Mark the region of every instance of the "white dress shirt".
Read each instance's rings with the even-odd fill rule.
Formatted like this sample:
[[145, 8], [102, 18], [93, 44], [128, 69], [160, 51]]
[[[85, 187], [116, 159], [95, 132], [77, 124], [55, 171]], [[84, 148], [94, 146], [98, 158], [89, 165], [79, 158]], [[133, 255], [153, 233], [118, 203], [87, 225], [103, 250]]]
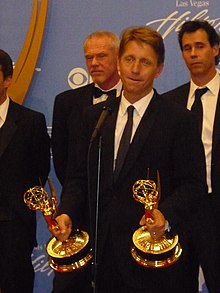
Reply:
[[[122, 91], [122, 95], [118, 113], [116, 124], [115, 134], [114, 155], [114, 167], [115, 165], [116, 159], [119, 146], [123, 131], [125, 127], [127, 120], [127, 107], [131, 105], [126, 99], [123, 92]], [[133, 124], [131, 140], [131, 142], [140, 122], [153, 96], [154, 92], [153, 88], [152, 90], [149, 94], [133, 104], [131, 104], [135, 107], [133, 114]]]
[[[201, 98], [203, 109], [203, 114], [202, 137], [202, 141], [204, 146], [206, 161], [207, 182], [208, 188], [208, 192], [210, 193], [212, 192], [211, 179], [211, 171], [212, 149], [212, 141], [214, 122], [216, 109], [220, 87], [220, 76], [217, 71], [215, 76], [210, 82], [203, 86], [203, 88], [208, 86], [208, 90]], [[191, 80], [190, 86], [190, 90], [188, 99], [187, 108], [190, 110], [194, 101], [195, 97], [194, 93], [197, 88], [200, 88]]]
[[6, 119], [9, 106], [9, 97], [7, 97], [5, 101], [0, 105], [0, 128], [2, 127], [5, 122]]

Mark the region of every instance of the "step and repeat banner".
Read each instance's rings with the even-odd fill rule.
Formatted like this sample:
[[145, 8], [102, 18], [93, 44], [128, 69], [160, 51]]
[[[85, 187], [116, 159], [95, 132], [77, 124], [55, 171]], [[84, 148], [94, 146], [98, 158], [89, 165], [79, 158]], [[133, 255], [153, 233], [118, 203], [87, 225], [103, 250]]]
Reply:
[[[48, 127], [48, 132], [51, 133], [52, 115], [54, 99], [57, 94], [65, 90], [72, 89], [88, 84], [91, 80], [86, 69], [82, 46], [85, 37], [90, 33], [97, 30], [110, 30], [120, 35], [121, 31], [128, 26], [144, 25], [151, 26], [161, 33], [164, 39], [166, 50], [165, 68], [160, 78], [156, 80], [155, 86], [160, 93], [164, 92], [181, 84], [188, 81], [189, 77], [178, 46], [177, 33], [180, 26], [187, 20], [200, 19], [208, 20], [215, 28], [220, 33], [220, 26], [219, 0], [200, 1], [192, 0], [157, 0], [151, 1], [139, 0], [34, 0], [9, 0], [0, 2], [0, 47], [10, 54], [14, 62], [23, 72], [19, 72], [17, 88], [14, 86], [14, 96], [18, 95], [17, 99], [26, 106], [44, 113]], [[33, 252], [33, 263], [36, 275], [35, 288], [34, 293], [49, 293], [52, 287], [53, 273], [52, 269], [48, 266], [45, 245], [50, 237], [46, 223], [41, 213], [37, 211], [37, 218], [38, 228], [37, 233], [38, 245]], [[61, 188], [54, 172], [52, 161], [50, 175], [59, 198]], [[207, 293], [202, 273], [200, 279], [200, 292]], [[23, 91], [19, 91], [22, 86]]]

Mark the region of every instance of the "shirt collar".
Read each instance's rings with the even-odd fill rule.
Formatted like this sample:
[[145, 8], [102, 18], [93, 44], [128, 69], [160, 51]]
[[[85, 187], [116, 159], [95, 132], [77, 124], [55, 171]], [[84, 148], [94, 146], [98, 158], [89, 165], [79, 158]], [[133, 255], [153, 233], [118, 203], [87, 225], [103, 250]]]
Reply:
[[198, 87], [191, 79], [190, 85], [189, 98], [192, 98], [194, 95], [195, 91], [197, 88], [201, 88], [208, 87], [208, 89], [213, 95], [218, 96], [218, 94], [220, 87], [220, 75], [218, 71], [216, 71], [216, 74], [212, 80], [210, 81], [205, 85], [202, 87]]
[[135, 112], [141, 117], [143, 116], [153, 96], [154, 92], [153, 88], [150, 93], [145, 96], [133, 104], [129, 103], [127, 99], [125, 98], [124, 93], [123, 91], [122, 94], [120, 106], [120, 112], [122, 116], [126, 114], [127, 108], [128, 106], [133, 105], [135, 109]]
[[4, 122], [5, 122], [9, 106], [9, 97], [7, 97], [5, 101], [0, 105], [0, 116], [3, 121]]

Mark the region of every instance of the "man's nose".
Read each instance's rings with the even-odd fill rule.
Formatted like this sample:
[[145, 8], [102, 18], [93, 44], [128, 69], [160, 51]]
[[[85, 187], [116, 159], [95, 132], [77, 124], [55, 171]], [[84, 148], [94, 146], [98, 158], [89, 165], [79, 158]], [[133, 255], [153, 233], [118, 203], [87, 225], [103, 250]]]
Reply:
[[133, 62], [132, 67], [132, 71], [135, 72], [135, 73], [140, 71], [140, 62], [137, 60]]
[[190, 54], [192, 58], [193, 57], [197, 56], [197, 51], [195, 47], [192, 47], [191, 50]]
[[98, 61], [96, 57], [93, 57], [92, 60], [92, 65], [97, 65], [98, 63]]

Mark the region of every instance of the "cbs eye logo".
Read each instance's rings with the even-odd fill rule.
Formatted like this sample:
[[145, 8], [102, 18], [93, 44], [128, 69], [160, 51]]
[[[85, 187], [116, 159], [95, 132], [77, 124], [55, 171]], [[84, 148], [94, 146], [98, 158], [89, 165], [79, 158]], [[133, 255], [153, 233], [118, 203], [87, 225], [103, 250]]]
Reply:
[[73, 89], [75, 89], [82, 86], [89, 84], [91, 82], [91, 78], [86, 70], [82, 68], [78, 67], [77, 68], [73, 68], [70, 72], [68, 76], [68, 82], [69, 86]]

